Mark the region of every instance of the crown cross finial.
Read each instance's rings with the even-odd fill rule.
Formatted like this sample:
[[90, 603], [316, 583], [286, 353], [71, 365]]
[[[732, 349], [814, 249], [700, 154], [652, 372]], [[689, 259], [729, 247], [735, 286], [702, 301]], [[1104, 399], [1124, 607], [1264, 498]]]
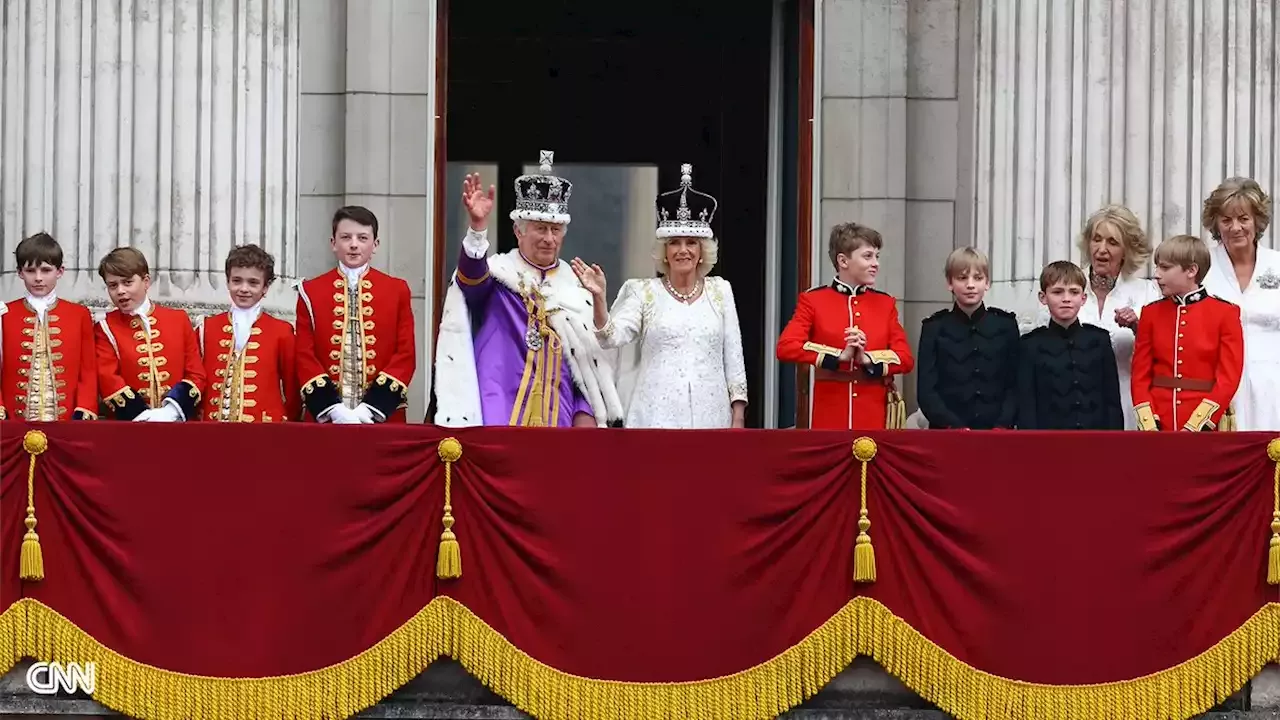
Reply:
[[681, 165], [681, 185], [684, 187], [690, 187], [692, 183], [692, 179], [691, 174], [693, 169], [691, 164], [686, 163]]
[[540, 171], [544, 174], [551, 174], [553, 167], [554, 155], [554, 151], [542, 150], [540, 153]]

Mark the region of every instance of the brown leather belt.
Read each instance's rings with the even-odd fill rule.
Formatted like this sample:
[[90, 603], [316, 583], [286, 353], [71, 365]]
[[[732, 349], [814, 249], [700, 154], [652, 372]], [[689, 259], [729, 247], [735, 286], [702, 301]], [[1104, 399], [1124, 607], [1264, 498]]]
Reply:
[[1214, 384], [1213, 380], [1207, 380], [1184, 378], [1176, 378], [1165, 376], [1154, 376], [1152, 383], [1154, 387], [1173, 389], [1178, 390], [1208, 392], [1213, 390]]

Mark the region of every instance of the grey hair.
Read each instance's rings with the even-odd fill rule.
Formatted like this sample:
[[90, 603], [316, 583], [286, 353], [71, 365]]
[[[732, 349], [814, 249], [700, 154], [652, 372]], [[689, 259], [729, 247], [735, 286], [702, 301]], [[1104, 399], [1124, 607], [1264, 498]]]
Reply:
[[[699, 265], [697, 271], [700, 278], [708, 275], [718, 260], [718, 240], [712, 236], [711, 238], [698, 238], [701, 250]], [[666, 257], [666, 250], [668, 243], [679, 238], [672, 237], [670, 238], [656, 238], [653, 256], [655, 263], [655, 269], [659, 272], [665, 274], [669, 273], [669, 268]]]

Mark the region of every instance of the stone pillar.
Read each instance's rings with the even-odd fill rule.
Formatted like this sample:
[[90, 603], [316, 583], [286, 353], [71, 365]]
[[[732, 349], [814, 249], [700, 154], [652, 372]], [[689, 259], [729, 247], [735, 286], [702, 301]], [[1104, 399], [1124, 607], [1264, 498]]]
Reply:
[[[963, 150], [958, 128], [966, 107], [957, 52], [962, 40], [961, 0], [822, 0], [821, 77], [821, 235], [813, 240], [822, 270], [820, 281], [829, 283], [833, 271], [826, 257], [826, 236], [836, 223], [855, 221], [879, 229], [885, 241], [878, 287], [898, 297], [900, 318], [914, 347], [922, 318], [951, 302], [942, 277], [944, 260], [956, 244], [957, 201], [963, 193], [960, 169]], [[914, 406], [914, 373], [901, 384]]]
[[127, 0], [121, 3], [87, 3], [30, 0], [4, 3], [0, 53], [3, 60], [0, 155], [0, 236], [4, 273], [0, 278], [0, 296], [6, 299], [21, 295], [12, 251], [24, 235], [49, 230], [64, 248], [67, 272], [58, 289], [61, 295], [105, 309], [107, 300], [95, 266], [114, 247], [130, 245], [144, 252], [152, 268], [153, 298], [200, 316], [220, 311], [228, 305], [223, 265], [227, 251], [239, 244], [258, 243], [275, 256], [281, 281], [269, 296], [268, 307], [292, 317], [293, 303], [287, 280], [296, 275], [297, 41], [298, 0]]
[[1154, 242], [1178, 233], [1201, 234], [1199, 218], [1202, 199], [1226, 176], [1251, 175], [1272, 193], [1280, 189], [1280, 144], [1276, 137], [1280, 103], [1276, 5], [1270, 0], [1219, 0], [1190, 3], [1167, 0], [1087, 0], [1071, 3], [974, 0], [977, 4], [975, 206], [972, 230], [977, 243], [992, 256], [996, 298], [1025, 317], [1035, 310], [1036, 277], [1045, 263], [1060, 259], [1082, 260], [1074, 243], [1089, 213], [1110, 202], [1127, 204], [1140, 218]]

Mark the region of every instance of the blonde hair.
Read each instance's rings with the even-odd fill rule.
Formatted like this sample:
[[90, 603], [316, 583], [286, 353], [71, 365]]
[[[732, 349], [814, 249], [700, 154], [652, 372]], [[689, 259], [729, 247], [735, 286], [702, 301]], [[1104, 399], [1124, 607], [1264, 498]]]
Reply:
[[1152, 252], [1151, 244], [1135, 214], [1125, 206], [1113, 204], [1106, 206], [1092, 214], [1086, 222], [1078, 242], [1078, 246], [1082, 256], [1087, 261], [1090, 256], [1089, 246], [1092, 238], [1102, 224], [1111, 224], [1120, 234], [1123, 257], [1121, 273], [1124, 277], [1130, 277], [1143, 269]]
[[1161, 243], [1155, 252], [1155, 262], [1173, 264], [1187, 270], [1194, 263], [1197, 267], [1196, 283], [1202, 283], [1210, 268], [1211, 256], [1207, 245], [1200, 237], [1189, 235], [1177, 235]]
[[[718, 259], [718, 241], [714, 237], [710, 238], [698, 238], [700, 246], [700, 256], [697, 270], [699, 277], [705, 277], [712, 270]], [[674, 237], [655, 239], [654, 252], [653, 256], [656, 270], [664, 275], [669, 273], [669, 266], [666, 255], [666, 248], [669, 243], [680, 238]]]
[[1221, 239], [1217, 221], [1222, 214], [1224, 207], [1232, 201], [1240, 200], [1246, 203], [1254, 219], [1255, 235], [1255, 245], [1269, 226], [1271, 218], [1271, 199], [1254, 179], [1242, 177], [1233, 177], [1225, 180], [1215, 189], [1203, 203], [1202, 216], [1202, 226], [1209, 231], [1216, 241]]
[[1084, 273], [1078, 265], [1069, 261], [1055, 261], [1046, 266], [1040, 275], [1039, 282], [1041, 292], [1045, 292], [1054, 285], [1059, 284], [1079, 286], [1082, 290], [1086, 287], [1086, 279]]
[[960, 276], [963, 272], [976, 270], [985, 277], [989, 277], [989, 262], [987, 257], [980, 251], [972, 247], [962, 247], [954, 250], [948, 257], [945, 264], [945, 276], [948, 281]]

